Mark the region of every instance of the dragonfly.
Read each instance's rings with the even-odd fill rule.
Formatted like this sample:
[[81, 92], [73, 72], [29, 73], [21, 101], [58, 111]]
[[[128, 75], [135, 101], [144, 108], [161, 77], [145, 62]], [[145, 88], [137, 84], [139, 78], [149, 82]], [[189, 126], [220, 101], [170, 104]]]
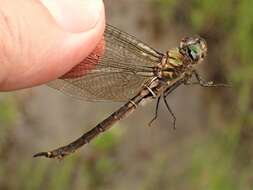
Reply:
[[[202, 63], [207, 54], [207, 44], [205, 40], [198, 36], [183, 38], [177, 47], [169, 49], [166, 53], [161, 53], [139, 40], [135, 37], [120, 30], [113, 26], [107, 24], [103, 37], [93, 52], [80, 63], [67, 73], [60, 78], [50, 83], [49, 86], [73, 97], [90, 101], [125, 101], [126, 103], [108, 117], [74, 141], [67, 145], [50, 151], [37, 153], [33, 157], [38, 157], [43, 156], [49, 158], [56, 158], [60, 159], [74, 152], [85, 144], [87, 144], [96, 137], [110, 128], [117, 122], [136, 110], [138, 106], [150, 100], [157, 99], [155, 117], [151, 120], [150, 125], [157, 119], [159, 103], [162, 99], [173, 118], [173, 126], [176, 127], [176, 118], [169, 105], [166, 99], [169, 94], [182, 84], [186, 85], [197, 84], [203, 87], [218, 87], [227, 86], [224, 84], [216, 84], [212, 81], [208, 82], [202, 79], [196, 69], [196, 66]], [[194, 76], [195, 82], [191, 81]]]

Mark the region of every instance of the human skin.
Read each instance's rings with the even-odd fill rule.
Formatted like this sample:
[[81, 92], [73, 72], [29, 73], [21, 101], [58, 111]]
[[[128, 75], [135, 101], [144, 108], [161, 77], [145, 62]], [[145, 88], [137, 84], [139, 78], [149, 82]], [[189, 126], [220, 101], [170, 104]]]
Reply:
[[105, 25], [104, 6], [102, 0], [17, 0], [0, 0], [0, 87], [0, 91], [8, 91], [31, 87], [46, 83], [62, 76], [92, 52], [102, 37]]

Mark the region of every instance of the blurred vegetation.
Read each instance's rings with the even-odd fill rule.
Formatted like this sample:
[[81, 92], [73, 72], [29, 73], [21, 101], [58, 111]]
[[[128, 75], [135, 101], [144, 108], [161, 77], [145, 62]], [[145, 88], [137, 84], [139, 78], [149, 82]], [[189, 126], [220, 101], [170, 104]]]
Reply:
[[[114, 160], [113, 155], [117, 142], [120, 138], [121, 132], [116, 128], [110, 131], [100, 138], [98, 138], [91, 143], [93, 151], [90, 153], [89, 157], [84, 158], [77, 154], [64, 160], [64, 162], [59, 161], [58, 163], [51, 160], [34, 160], [31, 155], [25, 158], [16, 154], [11, 152], [14, 151], [20, 152], [15, 147], [15, 140], [11, 139], [13, 136], [13, 131], [17, 130], [18, 123], [16, 123], [19, 119], [19, 114], [18, 114], [20, 107], [19, 102], [15, 101], [15, 97], [10, 95], [3, 95], [0, 100], [0, 190], [11, 189], [19, 189], [32, 190], [36, 189], [59, 190], [66, 190], [74, 188], [79, 189], [103, 189], [109, 181], [113, 179], [111, 175], [106, 174], [115, 172], [117, 172], [119, 168]], [[19, 156], [16, 158], [13, 156]]]
[[[189, 145], [186, 163], [177, 163], [183, 169], [172, 175], [170, 169], [174, 163], [170, 163], [170, 150], [163, 150], [161, 154], [155, 155], [145, 162], [148, 167], [143, 169], [145, 172], [139, 189], [151, 190], [158, 189], [176, 189], [235, 190], [239, 189], [248, 190], [253, 189], [253, 165], [252, 160], [253, 154], [253, 102], [252, 98], [253, 78], [252, 48], [253, 40], [253, 0], [226, 0], [222, 1], [216, 0], [149, 0], [163, 26], [169, 23], [175, 27], [185, 28], [190, 33], [197, 33], [207, 39], [209, 46], [208, 68], [212, 68], [207, 74], [216, 81], [224, 81], [233, 84], [233, 88], [223, 91], [209, 91], [205, 94], [206, 100], [205, 111], [209, 114], [207, 125], [209, 135], [196, 136]], [[50, 160], [33, 160], [29, 157], [24, 159], [22, 155], [18, 155], [12, 152], [18, 151], [11, 137], [17, 128], [16, 122], [19, 121], [19, 108], [13, 97], [7, 95], [0, 98], [0, 189], [24, 189], [28, 190], [39, 189], [57, 190], [72, 189], [117, 189], [117, 180], [119, 176], [123, 177], [122, 171], [128, 167], [117, 161], [117, 145], [121, 138], [121, 131], [115, 128], [106, 133], [91, 144], [92, 150], [87, 157], [77, 154], [57, 163]], [[14, 156], [18, 157], [13, 161]], [[112, 188], [114, 184], [116, 188]]]

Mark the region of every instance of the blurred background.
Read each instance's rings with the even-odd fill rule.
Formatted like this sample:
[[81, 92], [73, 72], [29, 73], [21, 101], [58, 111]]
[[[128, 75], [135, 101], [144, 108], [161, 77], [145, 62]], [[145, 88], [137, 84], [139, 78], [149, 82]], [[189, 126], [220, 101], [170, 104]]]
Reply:
[[36, 159], [32, 157], [33, 153], [52, 149], [70, 142], [84, 132], [93, 127], [124, 103], [92, 103], [76, 100], [66, 96], [46, 86], [16, 92], [0, 94], [0, 190], [23, 189], [27, 190], [40, 189], [55, 190], [82, 189], [93, 190], [108, 189], [113, 190], [138, 189], [153, 190], [157, 189], [202, 190], [248, 190], [253, 189], [253, 103], [252, 99], [253, 75], [252, 51], [253, 37], [253, 0], [187, 0], [105, 0], [107, 17], [108, 22], [146, 42], [155, 48], [163, 52], [172, 47], [177, 46], [182, 37], [198, 34], [207, 40], [209, 49], [208, 58], [199, 70], [203, 78], [222, 83], [233, 83], [233, 88], [204, 89], [198, 86], [181, 86], [167, 98], [177, 118], [177, 131], [172, 131], [172, 118], [161, 104], [158, 120], [150, 127], [146, 127], [154, 115], [155, 101], [139, 109], [126, 119], [115, 125], [111, 130], [100, 136], [93, 142], [76, 153], [61, 161], [40, 158]]

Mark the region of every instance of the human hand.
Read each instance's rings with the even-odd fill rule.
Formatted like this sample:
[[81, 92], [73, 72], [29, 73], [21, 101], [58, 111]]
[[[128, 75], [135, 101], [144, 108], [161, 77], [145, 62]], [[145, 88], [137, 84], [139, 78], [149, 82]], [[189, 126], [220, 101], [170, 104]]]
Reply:
[[1, 5], [0, 8], [0, 91], [4, 91], [20, 89], [42, 84], [55, 79], [61, 76], [67, 72], [92, 52], [101, 38], [103, 33], [105, 24], [104, 17], [104, 6], [102, 0], [18, 0], [0, 0]]

